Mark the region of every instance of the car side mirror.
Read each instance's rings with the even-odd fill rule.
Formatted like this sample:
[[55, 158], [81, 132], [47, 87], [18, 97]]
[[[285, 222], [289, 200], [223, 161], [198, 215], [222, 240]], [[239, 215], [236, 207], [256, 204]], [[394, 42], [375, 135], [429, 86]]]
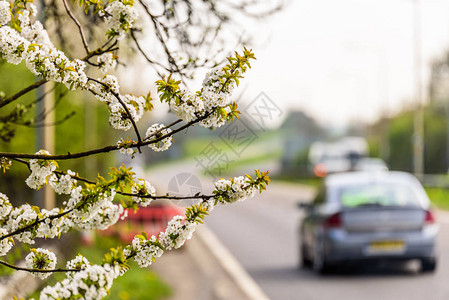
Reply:
[[312, 203], [308, 202], [301, 202], [303, 201], [299, 202], [298, 201], [297, 206], [298, 208], [303, 210], [307, 210], [312, 208]]

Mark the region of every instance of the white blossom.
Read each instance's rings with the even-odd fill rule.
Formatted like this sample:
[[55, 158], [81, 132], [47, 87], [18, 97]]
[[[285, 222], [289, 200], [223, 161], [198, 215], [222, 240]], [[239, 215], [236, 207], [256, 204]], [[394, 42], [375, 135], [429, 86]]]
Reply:
[[[164, 252], [160, 245], [157, 244], [157, 239], [154, 235], [148, 240], [142, 239], [138, 237], [134, 238], [131, 245], [133, 251], [137, 254], [133, 257], [140, 267], [147, 267], [152, 264], [155, 259], [160, 257]], [[130, 250], [127, 248], [125, 248], [124, 252], [125, 256], [130, 254]]]
[[[11, 248], [12, 248], [13, 244], [12, 240], [9, 238], [5, 238], [1, 240], [0, 241], [0, 256], [3, 256], [7, 254]], [[0, 237], [5, 235], [8, 234], [7, 230], [3, 228], [0, 228]]]
[[214, 185], [217, 190], [221, 191], [226, 192], [228, 187], [232, 184], [230, 180], [224, 179], [223, 178], [216, 181]]
[[[100, 193], [97, 197], [96, 201], [91, 201], [74, 210], [68, 214], [68, 218], [73, 222], [73, 226], [79, 229], [87, 230], [96, 229], [105, 229], [117, 222], [124, 209], [121, 205], [114, 205], [112, 202], [117, 192], [113, 189], [107, 192]], [[67, 207], [75, 207], [82, 199], [81, 189], [73, 189], [69, 202], [67, 203]]]
[[110, 112], [109, 122], [115, 129], [128, 130], [132, 127], [131, 117], [137, 123], [141, 118], [143, 116], [145, 104], [145, 98], [142, 96], [137, 97], [129, 94], [122, 96], [120, 96], [123, 103], [129, 111], [130, 117], [126, 111], [121, 103], [115, 98], [111, 98], [108, 103]]
[[[80, 270], [85, 269], [91, 265], [91, 264], [83, 255], [79, 254], [74, 258], [66, 263], [66, 269], [71, 270]], [[76, 272], [66, 272], [67, 277], [72, 278], [75, 273]]]
[[107, 52], [102, 54], [97, 57], [97, 62], [99, 65], [100, 69], [103, 73], [107, 73], [110, 70], [115, 68], [117, 63], [113, 53], [111, 52]]
[[76, 173], [68, 169], [67, 174], [63, 175], [59, 175], [53, 174], [50, 178], [50, 182], [49, 180], [50, 185], [57, 194], [70, 194], [73, 188], [77, 185], [77, 181], [72, 177], [76, 175]]
[[223, 126], [226, 122], [226, 120], [221, 117], [215, 112], [212, 113], [212, 114], [205, 119], [200, 121], [200, 126], [207, 128], [215, 127], [216, 128]]
[[[26, 183], [30, 188], [35, 189], [40, 189], [43, 185], [47, 183], [47, 178], [56, 170], [57, 166], [55, 162], [50, 160], [46, 160], [30, 159], [29, 165], [31, 172], [30, 176], [26, 179]], [[40, 150], [35, 154], [44, 155], [50, 155], [49, 151], [44, 150]]]
[[109, 290], [112, 286], [113, 280], [125, 272], [116, 264], [111, 267], [108, 263], [103, 266], [99, 265], [91, 265], [81, 271], [77, 272], [71, 277], [67, 278], [53, 286], [48, 286], [43, 289], [40, 296], [40, 300], [69, 299], [73, 296], [87, 300], [96, 300], [101, 299], [108, 295]]
[[[38, 216], [35, 210], [28, 204], [23, 205], [13, 209], [9, 215], [6, 224], [6, 229], [10, 232], [15, 232], [15, 231], [31, 224], [35, 222]], [[14, 235], [14, 238], [21, 242], [31, 244], [35, 243], [34, 239], [36, 234], [29, 231], [25, 231], [21, 233]]]
[[0, 25], [5, 25], [11, 21], [11, 16], [10, 3], [6, 1], [0, 1]]
[[215, 205], [214, 206], [215, 202], [214, 200], [204, 200], [201, 204], [201, 206], [207, 210], [209, 212], [210, 212], [214, 209]]
[[[107, 85], [110, 89], [111, 90], [116, 93], [119, 93], [120, 86], [117, 77], [113, 75], [105, 75], [102, 81], [103, 83]], [[101, 88], [105, 91], [107, 91], [103, 85], [101, 85]]]
[[[49, 270], [53, 270], [56, 265], [57, 259], [55, 255], [52, 251], [46, 249], [40, 248], [32, 249], [30, 253], [25, 257], [25, 261], [27, 268], [32, 269]], [[41, 279], [45, 279], [53, 273], [49, 272], [31, 272], [32, 275]]]
[[122, 205], [118, 204], [114, 204], [108, 201], [101, 206], [95, 213], [91, 213], [88, 219], [85, 220], [76, 224], [80, 228], [86, 230], [93, 229], [104, 230], [117, 222], [122, 214], [124, 213], [124, 209]]
[[114, 32], [117, 36], [117, 40], [123, 39], [130, 28], [132, 28], [138, 16], [137, 10], [131, 5], [126, 5], [121, 2], [123, 1], [114, 1], [107, 6], [105, 10], [108, 16], [105, 20], [110, 32]]
[[83, 196], [81, 187], [73, 189], [69, 200], [66, 204], [67, 208], [78, 208], [71, 211], [68, 215], [68, 221], [64, 224], [66, 228], [71, 226], [85, 230], [98, 229], [103, 230], [116, 223], [120, 217], [126, 216], [126, 213], [122, 205], [118, 204], [113, 204], [113, 200], [117, 192], [113, 189], [109, 191], [98, 194], [96, 201], [91, 201], [87, 203], [83, 204]]
[[[155, 140], [164, 136], [168, 134], [173, 131], [169, 128], [165, 128], [164, 129], [165, 125], [156, 123], [149, 127], [146, 132], [146, 139], [150, 141]], [[151, 149], [157, 152], [166, 150], [171, 146], [172, 142], [172, 137], [168, 136], [157, 142], [152, 143], [147, 145], [151, 148]]]
[[27, 49], [29, 48], [30, 42], [24, 38], [15, 30], [8, 26], [2, 26], [0, 29], [0, 48], [1, 58], [5, 59], [9, 63], [17, 65], [17, 64], [21, 63], [27, 54]]
[[182, 96], [180, 105], [176, 102], [180, 100], [178, 99], [172, 98], [169, 104], [172, 111], [177, 117], [185, 121], [185, 122], [189, 122], [195, 120], [199, 117], [203, 116], [205, 112], [203, 101], [201, 97], [188, 91], [185, 90], [181, 92]]
[[39, 223], [38, 228], [36, 232], [36, 237], [41, 238], [54, 238], [58, 236], [62, 233], [68, 231], [70, 225], [66, 223], [66, 218], [62, 218], [54, 217], [60, 213], [59, 208], [55, 208], [51, 210], [42, 209], [40, 213], [42, 214], [41, 219], [45, 219], [45, 221]]
[[119, 152], [122, 154], [124, 154], [130, 156], [134, 155], [135, 151], [133, 148], [128, 148], [122, 147], [124, 148], [120, 148]]
[[8, 198], [5, 194], [1, 193], [0, 194], [0, 220], [1, 220], [8, 216], [12, 209], [12, 206]]
[[83, 196], [82, 193], [82, 188], [83, 187], [79, 186], [71, 190], [71, 195], [67, 203], [64, 203], [67, 207], [69, 209], [73, 208], [81, 201]]
[[[113, 128], [122, 130], [126, 131], [132, 128], [132, 124], [131, 120], [122, 105], [122, 104], [117, 101], [114, 101], [109, 104], [110, 113], [109, 122], [110, 124]], [[129, 111], [130, 107], [128, 107]]]
[[232, 181], [224, 179], [220, 179], [214, 184], [217, 191], [221, 192], [226, 195], [230, 202], [242, 201], [246, 199], [254, 196], [258, 189], [253, 185], [251, 185], [249, 178], [243, 176], [239, 176], [232, 179]]
[[194, 222], [185, 221], [185, 217], [180, 215], [172, 218], [172, 219], [168, 224], [166, 230], [159, 235], [159, 239], [164, 246], [166, 250], [176, 249], [181, 247], [185, 242], [186, 240], [191, 239], [192, 235], [196, 228], [197, 224]]
[[186, 122], [190, 122], [201, 118], [199, 125], [206, 128], [219, 127], [226, 123], [226, 119], [224, 116], [217, 114], [217, 109], [223, 109], [228, 113], [230, 112], [229, 105], [232, 103], [231, 98], [232, 93], [236, 86], [234, 81], [228, 81], [225, 87], [222, 79], [225, 74], [221, 69], [216, 69], [206, 74], [202, 87], [201, 93], [192, 93], [186, 90], [182, 90], [179, 94], [181, 96], [172, 97], [169, 102], [170, 109], [176, 116]]
[[[154, 196], [156, 195], [156, 191], [154, 187], [147, 181], [143, 179], [138, 179], [134, 186], [130, 189], [132, 194], [144, 196], [145, 195]], [[152, 201], [152, 199], [150, 198], [143, 198], [136, 196], [135, 196], [131, 199], [140, 205], [140, 206], [145, 207], [149, 205]]]
[[[102, 78], [97, 79], [98, 82], [91, 82], [88, 87], [94, 92], [97, 99], [107, 104], [110, 112], [109, 122], [113, 128], [128, 131], [132, 126], [131, 117], [136, 123], [140, 120], [144, 113], [145, 109], [145, 97], [141, 96], [135, 96], [130, 94], [122, 95], [119, 94], [120, 87], [116, 76], [112, 75], [106, 75]], [[124, 105], [127, 107], [128, 112], [125, 110]]]
[[202, 93], [206, 110], [209, 110], [214, 107], [225, 107], [231, 103], [230, 98], [236, 86], [233, 81], [228, 82], [226, 88], [224, 88], [221, 79], [225, 74], [221, 69], [216, 69], [206, 74], [205, 79], [204, 77], [202, 88], [203, 88]]
[[142, 117], [145, 111], [145, 104], [146, 100], [145, 97], [141, 96], [136, 96], [129, 94], [127, 94], [123, 96], [124, 100], [123, 100], [125, 104], [126, 104], [129, 109], [129, 107], [133, 108], [130, 111], [135, 122], [138, 122]]
[[35, 5], [32, 3], [30, 3], [29, 6], [29, 10], [32, 16], [36, 16], [37, 14], [37, 9], [36, 5]]

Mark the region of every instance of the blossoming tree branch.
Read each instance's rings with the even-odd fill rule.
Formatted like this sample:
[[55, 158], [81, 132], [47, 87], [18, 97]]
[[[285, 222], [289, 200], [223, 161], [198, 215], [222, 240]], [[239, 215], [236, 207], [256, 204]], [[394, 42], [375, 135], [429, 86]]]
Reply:
[[[155, 199], [200, 199], [199, 203], [186, 208], [185, 214], [174, 217], [163, 232], [150, 236], [145, 233], [135, 236], [130, 245], [113, 249], [106, 253], [101, 264], [93, 264], [80, 254], [65, 263], [58, 262], [56, 255], [50, 249], [34, 248], [25, 258], [25, 267], [19, 267], [0, 259], [0, 264], [16, 270], [29, 272], [34, 276], [43, 279], [55, 272], [66, 272], [66, 278], [55, 285], [44, 287], [39, 299], [100, 299], [106, 296], [116, 277], [124, 275], [129, 270], [128, 261], [134, 259], [140, 267], [147, 267], [167, 251], [181, 247], [191, 237], [197, 227], [215, 206], [241, 201], [265, 190], [269, 180], [266, 172], [255, 171], [253, 176], [248, 175], [216, 181], [211, 195], [199, 194], [192, 197], [183, 197], [167, 195], [158, 196], [154, 187], [146, 179], [138, 178], [128, 167], [112, 168], [107, 179], [101, 176], [95, 179], [81, 178], [76, 171], [60, 169], [57, 161], [81, 158], [101, 153], [115, 151], [134, 157], [148, 146], [152, 151], [164, 151], [168, 149], [177, 133], [197, 124], [206, 128], [219, 127], [239, 116], [237, 104], [232, 100], [232, 94], [255, 57], [251, 51], [246, 49], [227, 59], [227, 63], [209, 72], [203, 82], [201, 90], [194, 93], [182, 87], [181, 81], [170, 75], [156, 82], [159, 97], [162, 102], [166, 102], [178, 120], [170, 124], [151, 124], [143, 135], [136, 125], [145, 112], [153, 109], [150, 97], [121, 93], [118, 78], [108, 73], [115, 67], [120, 40], [131, 34], [135, 28], [138, 12], [132, 0], [80, 0], [75, 3], [87, 13], [93, 13], [105, 23], [104, 44], [97, 49], [91, 49], [82, 26], [73, 13], [67, 1], [63, 0], [65, 11], [77, 27], [85, 52], [84, 57], [71, 59], [62, 51], [57, 49], [43, 25], [36, 17], [38, 12], [32, 0], [16, 0], [12, 2], [0, 0], [0, 55], [3, 60], [15, 65], [22, 63], [39, 79], [34, 84], [13, 95], [7, 95], [0, 99], [0, 108], [9, 105], [32, 90], [50, 81], [64, 84], [70, 90], [80, 90], [92, 94], [109, 109], [109, 124], [115, 129], [134, 132], [135, 138], [122, 138], [117, 143], [76, 153], [52, 154], [43, 148], [36, 153], [20, 153], [0, 152], [0, 161], [3, 171], [7, 172], [12, 164], [25, 164], [30, 171], [25, 183], [29, 188], [37, 190], [48, 184], [57, 194], [65, 195], [66, 199], [60, 207], [48, 210], [28, 203], [14, 208], [7, 195], [0, 193], [0, 256], [5, 256], [16, 243], [34, 244], [37, 238], [54, 239], [72, 230], [104, 230], [126, 216], [127, 208], [147, 207]], [[90, 75], [95, 68], [104, 74], [99, 77]], [[116, 201], [116, 194], [124, 195], [126, 200]]]

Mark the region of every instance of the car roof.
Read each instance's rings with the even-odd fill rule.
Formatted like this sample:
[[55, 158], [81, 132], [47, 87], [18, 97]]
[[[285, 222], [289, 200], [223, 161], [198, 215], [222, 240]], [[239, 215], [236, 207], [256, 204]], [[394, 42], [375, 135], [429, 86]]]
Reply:
[[357, 164], [362, 164], [366, 163], [373, 164], [379, 164], [386, 165], [385, 161], [380, 158], [370, 157], [363, 157], [358, 160]]
[[344, 186], [362, 184], [379, 183], [402, 184], [409, 185], [412, 189], [417, 197], [423, 208], [427, 208], [430, 204], [429, 199], [424, 189], [416, 177], [409, 173], [397, 171], [360, 171], [354, 172], [337, 173], [329, 175], [325, 178], [325, 186], [328, 191], [328, 201], [334, 202], [338, 202], [338, 190]]
[[375, 182], [399, 182], [415, 184], [419, 185], [419, 181], [412, 174], [404, 172], [396, 171], [360, 171], [356, 172], [351, 172], [339, 173], [328, 175], [325, 179], [326, 185], [331, 186], [336, 186], [343, 185], [364, 183]]

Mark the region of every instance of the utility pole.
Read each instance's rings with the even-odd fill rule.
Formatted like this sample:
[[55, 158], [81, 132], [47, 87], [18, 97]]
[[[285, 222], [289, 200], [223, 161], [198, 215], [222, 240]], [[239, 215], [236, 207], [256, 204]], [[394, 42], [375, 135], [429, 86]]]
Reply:
[[[44, 148], [48, 151], [53, 154], [55, 153], [55, 129], [54, 125], [55, 121], [54, 92], [54, 82], [50, 82], [43, 86], [45, 95], [43, 100], [45, 109], [45, 117], [43, 121], [47, 125], [43, 127], [44, 131]], [[47, 184], [44, 190], [44, 208], [50, 210], [56, 206], [56, 200], [55, 193], [51, 187]]]
[[414, 0], [413, 5], [414, 47], [414, 76], [415, 98], [415, 103], [416, 107], [414, 115], [413, 151], [413, 173], [420, 179], [422, 179], [424, 172], [424, 110], [422, 98], [422, 74], [421, 39], [421, 0]]
[[[36, 98], [35, 115], [36, 122], [41, 122], [43, 126], [36, 127], [36, 140], [35, 142], [36, 152], [42, 149], [48, 150], [53, 155], [55, 150], [54, 139], [55, 141], [54, 127], [55, 113], [53, 89], [54, 85], [51, 81], [37, 88]], [[34, 199], [36, 203], [48, 210], [55, 207], [55, 193], [48, 184], [43, 188], [43, 192], [39, 191], [35, 191]], [[45, 5], [44, 0], [38, 2], [39, 8], [39, 20], [43, 25], [45, 22]]]
[[[91, 103], [88, 101], [84, 101], [84, 119], [85, 125], [84, 144], [86, 149], [90, 147], [95, 148], [97, 141], [96, 133], [97, 131], [97, 109], [95, 103]], [[85, 167], [85, 171], [87, 176], [93, 178], [97, 177], [98, 169], [98, 164], [96, 156], [89, 156], [84, 159]]]

